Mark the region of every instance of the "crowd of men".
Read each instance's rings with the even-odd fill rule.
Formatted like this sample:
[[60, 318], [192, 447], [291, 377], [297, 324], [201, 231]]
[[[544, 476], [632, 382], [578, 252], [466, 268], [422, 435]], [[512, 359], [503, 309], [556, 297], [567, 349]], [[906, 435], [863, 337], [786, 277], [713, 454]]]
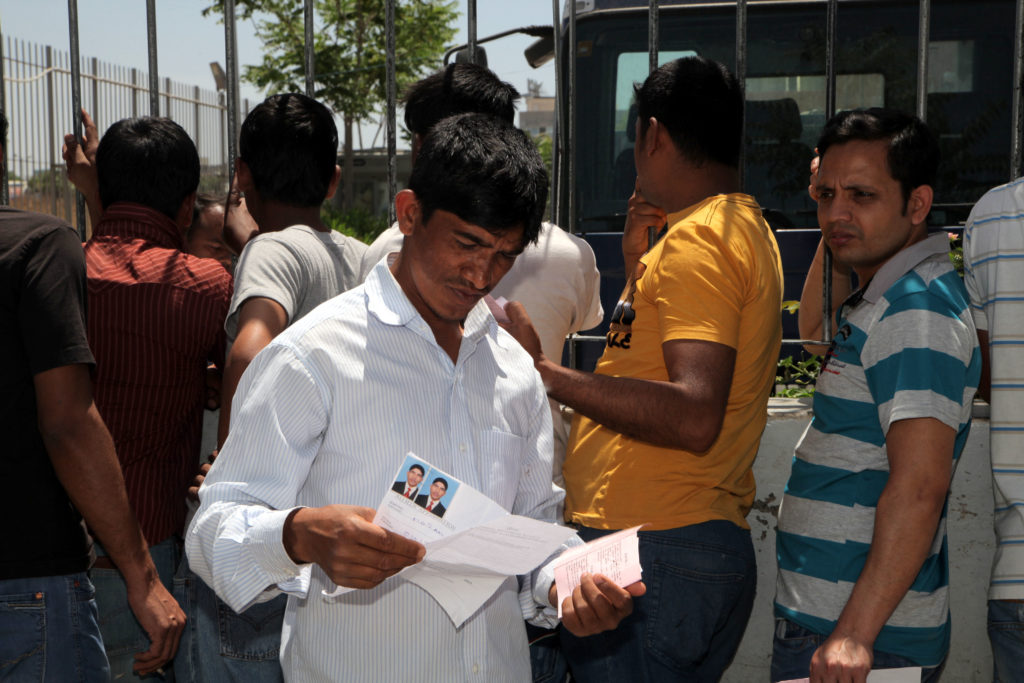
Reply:
[[[96, 681], [137, 676], [179, 681], [492, 680], [718, 681], [734, 657], [754, 605], [757, 570], [747, 516], [755, 497], [754, 465], [781, 341], [782, 270], [778, 247], [756, 199], [742, 192], [739, 171], [744, 100], [737, 80], [717, 62], [691, 56], [666, 63], [636, 87], [636, 175], [622, 242], [627, 278], [594, 373], [560, 365], [565, 335], [599, 325], [598, 272], [589, 245], [543, 219], [548, 176], [530, 138], [512, 125], [517, 92], [483, 67], [458, 63], [417, 83], [406, 93], [405, 121], [412, 135], [412, 177], [395, 199], [397, 222], [369, 247], [324, 225], [319, 208], [338, 188], [337, 133], [330, 110], [302, 94], [273, 95], [250, 112], [241, 128], [233, 185], [226, 200], [197, 196], [200, 158], [184, 130], [168, 118], [118, 120], [101, 137], [88, 115], [83, 140], [66, 137], [67, 173], [86, 197], [94, 229], [84, 249], [68, 226], [53, 217], [0, 208], [1, 420], [12, 442], [5, 452], [7, 539], [0, 559], [0, 674], [4, 680]], [[822, 235], [801, 299], [800, 330], [806, 340], [832, 330], [814, 397], [812, 422], [798, 445], [779, 517], [772, 680], [863, 681], [871, 668], [922, 667], [922, 681], [938, 680], [950, 648], [946, 500], [967, 437], [975, 391], [990, 401], [998, 543], [988, 610], [997, 681], [1021, 678], [1024, 583], [1022, 458], [1024, 346], [1024, 183], [995, 188], [977, 204], [965, 230], [965, 285], [950, 263], [946, 234], [927, 234], [939, 154], [936, 136], [916, 117], [883, 108], [842, 112], [825, 123], [810, 177]], [[627, 586], [589, 573], [559, 606], [550, 562], [502, 584], [459, 628], [429, 594], [395, 574], [424, 558], [424, 546], [373, 523], [376, 504], [389, 488], [441, 517], [450, 483], [415, 464], [394, 481], [410, 451], [516, 514], [573, 526], [576, 532], [556, 554], [637, 524], [643, 581]], [[220, 406], [218, 451], [199, 467], [203, 409]], [[821, 319], [824, 251], [832, 254], [834, 320]], [[496, 319], [484, 296], [510, 300]], [[355, 590], [324, 600], [338, 585]]]

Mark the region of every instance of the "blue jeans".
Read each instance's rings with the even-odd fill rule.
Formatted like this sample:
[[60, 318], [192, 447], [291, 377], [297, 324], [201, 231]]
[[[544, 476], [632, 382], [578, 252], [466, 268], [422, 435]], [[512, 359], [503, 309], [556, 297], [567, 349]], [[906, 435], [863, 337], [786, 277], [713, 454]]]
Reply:
[[109, 669], [100, 634], [94, 588], [85, 572], [68, 575], [4, 580], [0, 582], [0, 680], [23, 682], [63, 681], [106, 682], [109, 678]]
[[1024, 680], [1024, 602], [1019, 602], [1000, 600], [989, 600], [988, 605], [988, 632], [993, 654], [993, 683], [1011, 683]]
[[[621, 622], [616, 630], [579, 639], [562, 628], [561, 643], [574, 678], [583, 681], [717, 681], [731, 661], [739, 645], [752, 609], [757, 577], [755, 558], [750, 532], [726, 521], [717, 520], [685, 527], [662, 531], [640, 532], [639, 553], [647, 594], [634, 600], [634, 612]], [[584, 541], [590, 541], [612, 532], [581, 527], [579, 534]]]
[[531, 661], [532, 683], [562, 683], [566, 680], [568, 673], [568, 664], [561, 650], [560, 639], [562, 631], [561, 627], [551, 630], [534, 626], [526, 622], [526, 628]]
[[188, 569], [187, 560], [183, 560], [175, 581], [175, 597], [186, 611], [188, 622], [175, 663], [175, 675], [178, 683], [283, 683], [283, 675], [278, 658], [281, 638], [281, 630], [287, 596], [281, 595], [268, 602], [253, 605], [242, 614], [238, 614], [218, 598], [213, 590], [199, 577]]
[[[828, 635], [822, 635], [806, 629], [784, 618], [776, 618], [776, 623], [771, 666], [771, 681], [780, 681], [807, 678], [813, 653], [827, 640]], [[920, 666], [908, 658], [874, 649], [872, 669], [886, 669]], [[922, 667], [921, 683], [932, 683], [938, 681], [945, 664], [945, 661], [934, 667]]]
[[[132, 613], [127, 597], [126, 585], [119, 571], [115, 569], [94, 567], [90, 572], [90, 577], [96, 588], [96, 601], [99, 612], [100, 628], [110, 665], [112, 679], [137, 680], [132, 670], [135, 654], [146, 651], [152, 642]], [[179, 539], [173, 537], [150, 547], [149, 551], [161, 580], [167, 590], [171, 592], [174, 573], [181, 555]], [[156, 673], [146, 677], [157, 680], [174, 681], [171, 665], [166, 665], [163, 676]], [[100, 544], [94, 543], [97, 555], [102, 557], [106, 554]]]

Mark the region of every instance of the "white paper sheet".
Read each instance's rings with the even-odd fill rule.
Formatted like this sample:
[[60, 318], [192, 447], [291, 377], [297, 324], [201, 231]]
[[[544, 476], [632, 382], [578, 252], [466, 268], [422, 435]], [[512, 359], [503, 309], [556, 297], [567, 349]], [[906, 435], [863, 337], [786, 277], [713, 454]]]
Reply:
[[[508, 513], [505, 509], [473, 488], [410, 453], [396, 476], [396, 481], [402, 481], [411, 464], [420, 464], [426, 473], [421, 490], [426, 491], [435, 479], [442, 478], [447, 482], [446, 493], [439, 501], [444, 507], [443, 516], [439, 516], [417, 503], [390, 489], [385, 494], [374, 519], [375, 524], [424, 544], [427, 553], [421, 562], [405, 569], [398, 576], [419, 586], [432, 595], [458, 627], [498, 590], [507, 577], [529, 573], [551, 556], [574, 532], [570, 528]], [[324, 599], [332, 599], [354, 589], [336, 586], [332, 591], [324, 591]]]

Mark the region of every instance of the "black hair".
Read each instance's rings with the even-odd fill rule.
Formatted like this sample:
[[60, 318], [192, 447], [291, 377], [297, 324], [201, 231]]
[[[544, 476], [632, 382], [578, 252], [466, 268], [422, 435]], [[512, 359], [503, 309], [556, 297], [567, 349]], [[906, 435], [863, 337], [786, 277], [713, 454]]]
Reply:
[[425, 473], [425, 471], [424, 467], [418, 464], [414, 464], [410, 466], [409, 470], [418, 469], [422, 477]]
[[239, 139], [239, 157], [248, 166], [256, 189], [264, 201], [268, 200], [295, 207], [317, 207], [325, 200], [336, 167], [338, 143], [337, 130], [332, 113], [326, 106], [302, 94], [289, 93], [270, 96], [250, 112], [242, 124]]
[[678, 151], [689, 161], [698, 166], [710, 161], [738, 168], [742, 137], [743, 97], [737, 80], [724, 65], [703, 57], [695, 56], [676, 59], [663, 65], [648, 76], [644, 83], [634, 87], [638, 118], [641, 122], [641, 133], [646, 134], [652, 117], [665, 127]]
[[422, 207], [422, 221], [428, 221], [436, 209], [445, 210], [465, 221], [493, 232], [499, 232], [523, 226], [523, 246], [537, 240], [548, 191], [547, 173], [537, 149], [524, 132], [494, 117], [482, 114], [463, 114], [445, 119], [436, 125], [425, 138], [412, 171], [408, 186], [414, 192]]
[[411, 85], [404, 96], [404, 117], [406, 126], [410, 132], [423, 136], [440, 121], [450, 116], [466, 113], [480, 113], [493, 115], [512, 125], [519, 93], [511, 84], [502, 81], [491, 71], [485, 67], [468, 63], [452, 63], [442, 70]]
[[912, 190], [922, 185], [934, 186], [940, 161], [940, 151], [936, 135], [917, 117], [897, 110], [880, 108], [872, 108], [839, 112], [826, 123], [817, 145], [819, 155], [823, 158], [827, 149], [831, 146], [853, 141], [885, 141], [888, 145], [887, 163], [890, 176], [900, 183], [904, 202], [904, 211]]
[[443, 484], [445, 488], [446, 491], [448, 487], [448, 483], [447, 480], [441, 477], [438, 477], [434, 479], [432, 483], [439, 483], [439, 482]]
[[0, 144], [6, 145], [7, 139], [8, 130], [9, 126], [8, 121], [3, 111], [0, 111]]
[[142, 204], [174, 219], [184, 200], [197, 189], [200, 175], [200, 161], [195, 145], [183, 128], [169, 118], [159, 117], [141, 117], [118, 120], [105, 132], [98, 145], [96, 163], [100, 200], [103, 208], [122, 201]]

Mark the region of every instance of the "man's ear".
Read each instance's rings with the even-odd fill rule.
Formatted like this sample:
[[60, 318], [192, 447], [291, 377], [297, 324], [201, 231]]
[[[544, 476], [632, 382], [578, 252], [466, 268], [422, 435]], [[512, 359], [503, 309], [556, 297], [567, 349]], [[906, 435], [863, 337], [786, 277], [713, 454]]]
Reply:
[[255, 190], [251, 171], [247, 164], [240, 158], [235, 158], [235, 173], [238, 190], [245, 194], [251, 193]]
[[653, 154], [661, 145], [660, 136], [666, 132], [664, 128], [655, 117], [648, 118], [648, 127], [642, 138], [643, 152], [648, 155]]
[[413, 233], [415, 228], [421, 224], [422, 212], [421, 204], [413, 191], [406, 189], [399, 192], [395, 198], [396, 216], [399, 226], [400, 231], [405, 235], [409, 235]]
[[333, 198], [339, 185], [341, 178], [341, 168], [336, 164], [326, 192], [325, 199], [326, 200]]
[[925, 223], [933, 202], [934, 194], [933, 188], [928, 185], [920, 185], [912, 190], [907, 205], [907, 209], [912, 224], [917, 225]]
[[192, 222], [195, 203], [198, 193], [194, 191], [185, 197], [176, 213], [175, 219], [175, 223], [180, 229], [183, 234], [188, 229]]

